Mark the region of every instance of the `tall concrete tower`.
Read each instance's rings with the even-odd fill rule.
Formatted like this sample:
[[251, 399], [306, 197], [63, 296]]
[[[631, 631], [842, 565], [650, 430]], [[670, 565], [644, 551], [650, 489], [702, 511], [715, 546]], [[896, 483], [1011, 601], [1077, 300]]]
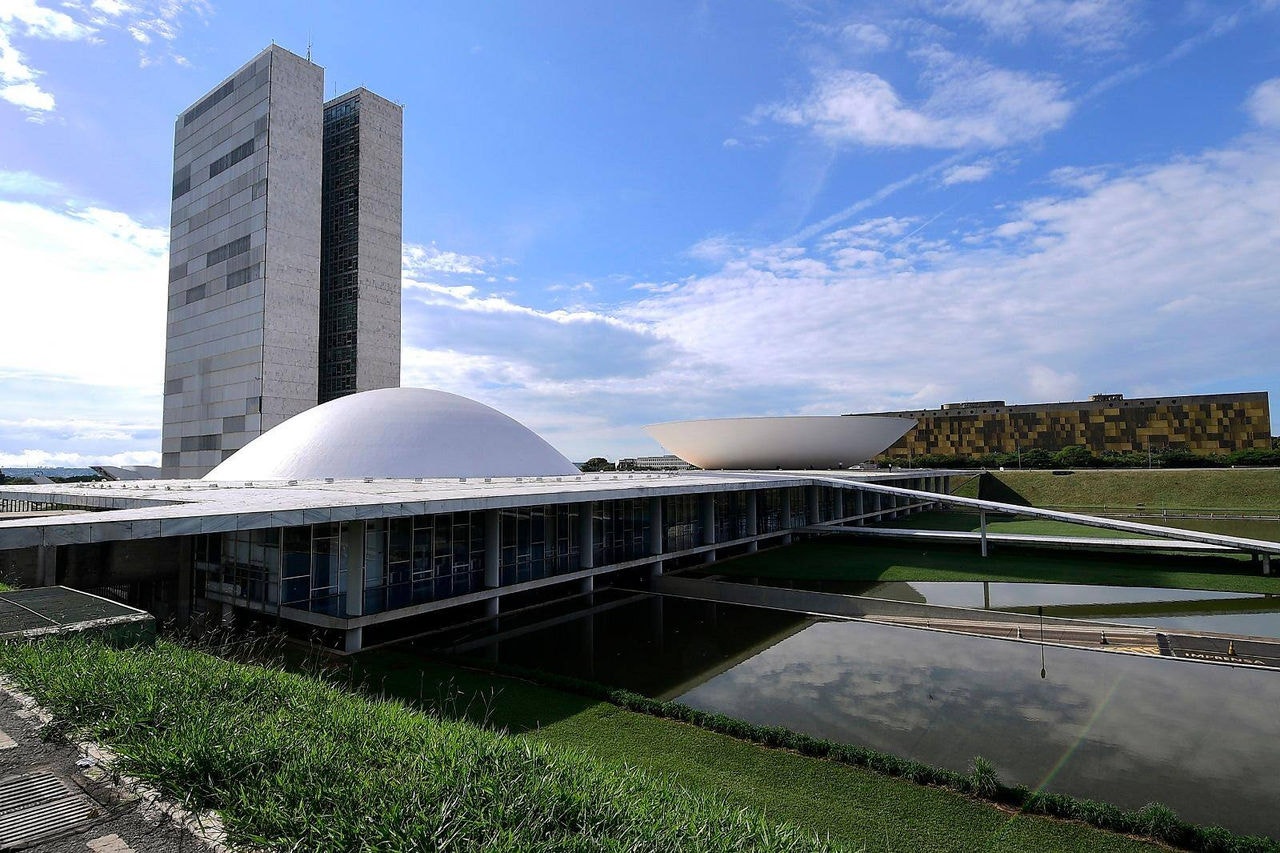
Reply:
[[[334, 141], [343, 158], [326, 155], [326, 108], [323, 101], [323, 69], [278, 46], [270, 46], [181, 114], [176, 122], [162, 446], [162, 477], [199, 477], [266, 430], [326, 399], [360, 390], [399, 385], [400, 360], [401, 108], [363, 89], [334, 100], [333, 105], [355, 104], [355, 143]], [[325, 189], [330, 159], [350, 167], [356, 189], [346, 201]], [[347, 364], [343, 341], [354, 323], [350, 357], [355, 381], [321, 391], [333, 363]], [[343, 282], [348, 259], [354, 259], [351, 284], [322, 288], [322, 258], [331, 280]], [[345, 172], [333, 172], [334, 184], [345, 186]]]
[[401, 364], [402, 131], [401, 107], [361, 87], [324, 104], [324, 149], [322, 211], [323, 234], [320, 273], [319, 403], [351, 393], [399, 385]]

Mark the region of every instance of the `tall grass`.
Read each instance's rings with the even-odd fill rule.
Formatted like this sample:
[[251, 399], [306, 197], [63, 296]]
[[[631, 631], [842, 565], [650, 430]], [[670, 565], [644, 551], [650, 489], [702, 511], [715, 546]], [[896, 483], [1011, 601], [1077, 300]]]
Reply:
[[64, 728], [74, 728], [111, 745], [120, 754], [120, 771], [143, 779], [190, 808], [218, 810], [232, 840], [284, 850], [633, 851], [825, 851], [839, 848], [812, 835], [710, 796], [691, 793], [669, 781], [412, 708], [398, 702], [368, 699], [317, 678], [215, 657], [162, 640], [153, 648], [118, 650], [84, 639], [52, 639], [25, 645], [0, 645], [0, 670], [49, 708]]

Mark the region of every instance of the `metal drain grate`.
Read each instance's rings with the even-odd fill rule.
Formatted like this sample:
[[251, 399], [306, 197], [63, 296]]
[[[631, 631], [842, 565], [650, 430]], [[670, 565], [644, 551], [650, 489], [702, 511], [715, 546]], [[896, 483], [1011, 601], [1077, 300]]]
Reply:
[[97, 814], [97, 808], [93, 802], [53, 774], [41, 771], [19, 775], [0, 780], [0, 850], [5, 850], [63, 832], [88, 820]]

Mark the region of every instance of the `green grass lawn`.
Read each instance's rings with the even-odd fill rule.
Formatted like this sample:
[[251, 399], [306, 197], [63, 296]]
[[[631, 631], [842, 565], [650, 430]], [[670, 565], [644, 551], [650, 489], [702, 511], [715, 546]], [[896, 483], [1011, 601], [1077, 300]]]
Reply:
[[[991, 480], [983, 484], [983, 496], [998, 500], [1011, 500], [1039, 507], [1095, 507], [1130, 508], [1141, 505], [1149, 509], [1271, 510], [1280, 513], [1280, 469], [1258, 469], [1128, 470], [1078, 470], [1069, 475], [1055, 475], [1048, 471], [1012, 471], [990, 472]], [[997, 496], [996, 491], [1005, 492], [1005, 497]]]
[[28, 644], [0, 644], [0, 669], [52, 711], [63, 728], [81, 731], [116, 748], [121, 771], [151, 783], [167, 795], [195, 808], [217, 810], [234, 842], [278, 850], [341, 851], [370, 850], [555, 851], [817, 851], [849, 849], [706, 790], [674, 783], [668, 775], [644, 772], [605, 756], [600, 760], [545, 739], [516, 737], [335, 687], [320, 680], [271, 668], [232, 662], [161, 641], [154, 646], [121, 650], [79, 638], [59, 638]]
[[715, 570], [721, 574], [767, 578], [869, 582], [902, 581], [978, 581], [1043, 582], [1155, 587], [1280, 594], [1280, 576], [1263, 576], [1255, 563], [1226, 556], [1170, 556], [1158, 554], [1100, 556], [1066, 551], [1020, 550], [1011, 546], [993, 546], [989, 557], [982, 559], [975, 546], [955, 546], [932, 543], [922, 546], [890, 546], [831, 535], [716, 563]]

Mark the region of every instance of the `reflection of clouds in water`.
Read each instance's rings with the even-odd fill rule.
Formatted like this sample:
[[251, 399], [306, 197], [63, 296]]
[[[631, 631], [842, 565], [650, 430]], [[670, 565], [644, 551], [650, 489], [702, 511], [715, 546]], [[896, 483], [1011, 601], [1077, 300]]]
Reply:
[[1052, 781], [1051, 788], [1137, 807], [1154, 798], [1169, 804], [1191, 819], [1227, 822], [1246, 831], [1280, 831], [1267, 792], [1251, 790], [1251, 780], [1275, 777], [1280, 768], [1280, 723], [1272, 711], [1280, 700], [1280, 673], [1045, 647], [1047, 679], [1040, 680], [1040, 649], [1033, 645], [858, 623], [822, 622], [772, 647], [682, 696], [682, 702], [763, 723], [784, 725], [816, 736], [865, 745], [964, 771], [976, 753], [990, 758], [1006, 780], [1038, 785], [1065, 756], [1065, 765]]

